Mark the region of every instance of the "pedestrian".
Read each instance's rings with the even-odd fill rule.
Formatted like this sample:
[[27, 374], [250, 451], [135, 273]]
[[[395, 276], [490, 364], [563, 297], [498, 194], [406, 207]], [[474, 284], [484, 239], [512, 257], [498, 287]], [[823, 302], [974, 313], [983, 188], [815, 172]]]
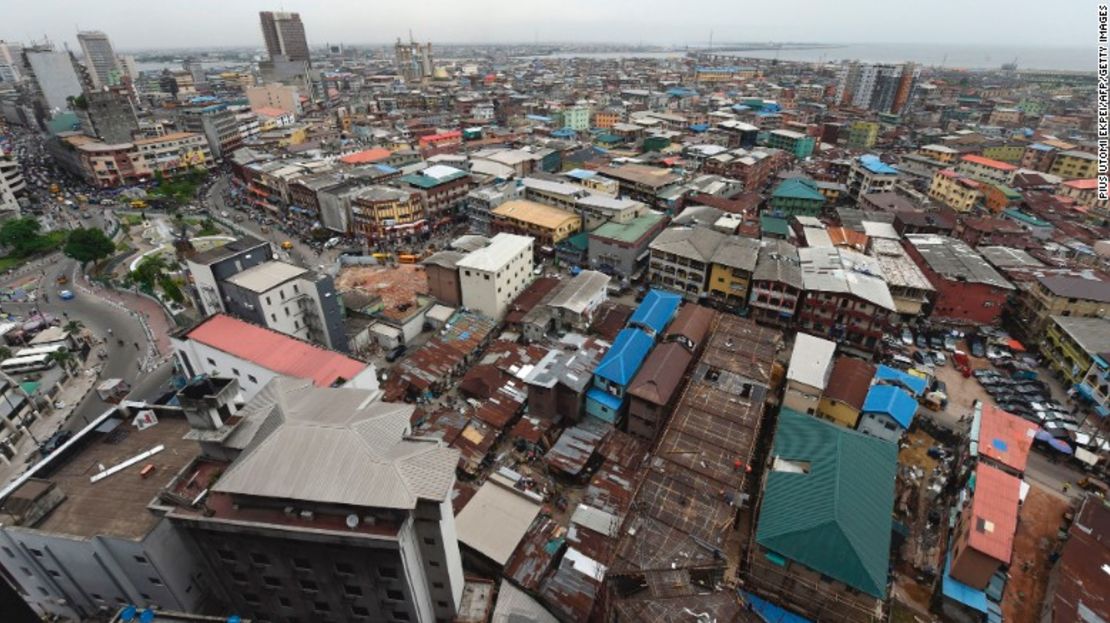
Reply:
[[1070, 487], [1070, 483], [1066, 482], [1064, 482], [1062, 486], [1063, 491], [1066, 495], [1069, 491]]

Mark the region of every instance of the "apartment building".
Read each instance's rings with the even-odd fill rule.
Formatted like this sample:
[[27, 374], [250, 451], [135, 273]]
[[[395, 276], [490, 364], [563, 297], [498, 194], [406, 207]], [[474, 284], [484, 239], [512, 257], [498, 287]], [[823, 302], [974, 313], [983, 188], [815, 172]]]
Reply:
[[852, 160], [850, 165], [847, 184], [848, 194], [856, 204], [860, 206], [863, 196], [872, 193], [893, 191], [896, 182], [899, 176], [898, 170], [882, 161], [877, 155], [863, 155]]
[[243, 237], [186, 258], [186, 265], [192, 278], [197, 300], [204, 315], [209, 316], [226, 311], [223, 295], [220, 288], [223, 281], [244, 270], [274, 260], [273, 250], [269, 242], [249, 237]]
[[697, 301], [705, 295], [713, 256], [717, 249], [728, 236], [708, 228], [696, 226], [694, 227], [671, 227], [663, 231], [650, 243], [649, 278], [654, 286], [661, 287], [680, 293], [688, 300]]
[[945, 145], [937, 144], [930, 144], [918, 148], [917, 153], [930, 159], [945, 164], [951, 164], [955, 162], [960, 152], [953, 148]]
[[509, 305], [524, 289], [531, 282], [534, 265], [534, 241], [531, 237], [499, 232], [490, 240], [490, 244], [468, 254], [457, 262], [463, 305], [495, 320], [501, 320]]
[[783, 181], [772, 191], [769, 203], [775, 214], [783, 217], [800, 216], [818, 216], [826, 201], [826, 197], [818, 188], [817, 183], [812, 180], [804, 178], [794, 178]]
[[790, 130], [774, 130], [768, 133], [767, 146], [774, 149], [780, 149], [793, 155], [799, 160], [803, 160], [812, 155], [816, 144], [816, 138], [802, 133]]
[[978, 155], [970, 154], [961, 157], [955, 168], [956, 172], [983, 182], [1001, 184], [1009, 184], [1014, 173], [1017, 169], [1016, 165]]
[[708, 300], [723, 310], [738, 311], [747, 308], [753, 272], [756, 268], [761, 243], [753, 238], [730, 236], [717, 247], [710, 259], [710, 271], [707, 284]]
[[223, 104], [217, 104], [203, 107], [194, 107], [181, 109], [179, 114], [183, 129], [189, 132], [205, 135], [212, 155], [217, 161], [229, 156], [243, 144], [236, 115]]
[[873, 147], [877, 140], [880, 127], [878, 123], [869, 121], [855, 121], [850, 124], [847, 145], [851, 149], [869, 149]]
[[955, 211], [963, 213], [969, 212], [983, 201], [982, 183], [977, 180], [962, 175], [953, 169], [943, 169], [934, 174], [928, 192], [930, 197], [950, 207]]
[[1096, 359], [1110, 351], [1110, 318], [1075, 318], [1063, 316], [1051, 316], [1043, 339], [1040, 344], [1040, 350], [1048, 366], [1069, 386], [1081, 383], [1087, 376]]
[[450, 221], [463, 203], [474, 182], [467, 172], [445, 165], [434, 165], [416, 173], [399, 177], [400, 186], [420, 193], [427, 216], [431, 221], [430, 226], [435, 227]]
[[1094, 154], [1072, 150], [1058, 152], [1053, 160], [1052, 164], [1048, 171], [1051, 175], [1056, 175], [1066, 180], [1094, 178], [1098, 171], [1098, 159]]
[[300, 95], [298, 88], [294, 86], [274, 83], [245, 88], [244, 92], [248, 100], [251, 110], [256, 112], [268, 108], [276, 108], [298, 117], [302, 112], [302, 107]]
[[782, 405], [797, 412], [812, 415], [816, 414], [822, 394], [827, 386], [832, 372], [836, 346], [834, 342], [802, 332], [797, 332], [786, 375], [786, 382]]
[[877, 263], [886, 282], [898, 314], [908, 320], [918, 316], [934, 295], [935, 289], [918, 265], [910, 258], [898, 240], [879, 238], [872, 238], [869, 242], [869, 254]]
[[804, 286], [797, 248], [784, 240], [766, 239], [761, 241], [755, 268], [752, 275], [749, 304], [753, 319], [761, 323], [777, 326], [793, 325], [797, 309], [797, 305], [802, 296]]
[[19, 162], [10, 156], [0, 156], [0, 214], [18, 214], [21, 209], [17, 198], [26, 192], [27, 186], [22, 174], [22, 168]]
[[358, 190], [350, 196], [350, 231], [375, 243], [389, 240], [400, 241], [423, 232], [429, 228], [422, 199], [419, 193], [387, 186], [376, 185]]
[[576, 213], [528, 200], [510, 200], [491, 210], [490, 230], [494, 233], [504, 232], [534, 237], [541, 246], [541, 250], [550, 254], [558, 244], [581, 230], [582, 220]]
[[892, 297], [876, 261], [870, 257], [844, 248], [826, 247], [806, 247], [797, 250], [805, 292], [798, 310], [798, 326], [811, 334], [825, 337], [839, 343], [843, 349], [865, 358], [871, 357], [897, 311]]
[[71, 134], [51, 140], [47, 145], [47, 151], [57, 158], [62, 166], [99, 188], [110, 188], [138, 183], [142, 179], [151, 180], [157, 172], [170, 177], [196, 168], [210, 168], [215, 165], [204, 135], [182, 132], [126, 143], [106, 144], [83, 135]]
[[633, 278], [646, 269], [650, 255], [649, 244], [666, 227], [667, 221], [665, 216], [656, 212], [649, 212], [627, 222], [610, 222], [590, 231], [588, 243], [588, 255], [590, 266], [608, 273]]
[[930, 312], [930, 317], [956, 322], [974, 324], [992, 324], [997, 322], [1014, 287], [977, 252], [962, 241], [954, 238], [929, 234], [911, 234], [906, 237], [905, 249], [933, 286], [936, 292]]

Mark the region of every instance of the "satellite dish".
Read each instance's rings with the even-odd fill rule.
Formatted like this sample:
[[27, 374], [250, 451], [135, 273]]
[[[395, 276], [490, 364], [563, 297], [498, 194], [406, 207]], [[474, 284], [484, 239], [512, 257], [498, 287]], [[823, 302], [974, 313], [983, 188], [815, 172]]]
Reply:
[[357, 514], [351, 514], [346, 517], [346, 526], [350, 529], [356, 528], [359, 524], [360, 520]]

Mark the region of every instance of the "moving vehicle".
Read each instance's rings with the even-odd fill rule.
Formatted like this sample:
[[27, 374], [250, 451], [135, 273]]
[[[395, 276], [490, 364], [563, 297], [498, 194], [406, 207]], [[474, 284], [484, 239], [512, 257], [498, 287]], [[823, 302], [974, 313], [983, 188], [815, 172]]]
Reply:
[[333, 248], [338, 245], [342, 240], [338, 237], [334, 237], [327, 240], [324, 244], [324, 249], [329, 249]]
[[293, 244], [291, 241], [287, 240], [281, 243], [281, 248], [284, 250], [289, 250], [293, 249]]
[[63, 300], [71, 300], [75, 297], [74, 293], [70, 290], [61, 290], [59, 293], [59, 297]]
[[52, 183], [49, 188], [49, 192], [56, 195], [60, 193], [61, 193], [61, 189], [58, 183]]
[[1077, 484], [1080, 488], [1097, 494], [1104, 498], [1110, 497], [1110, 487], [1104, 482], [1096, 478], [1087, 476], [1077, 481]]
[[131, 388], [129, 384], [123, 379], [117, 378], [112, 378], [105, 380], [99, 384], [96, 391], [99, 398], [106, 402], [117, 404], [130, 392]]
[[404, 264], [413, 264], [417, 263], [420, 259], [418, 255], [410, 254], [399, 254], [397, 259], [399, 263]]
[[135, 199], [137, 200], [132, 200], [129, 204], [132, 209], [140, 210], [148, 208], [147, 202], [143, 200]]
[[21, 357], [13, 357], [0, 362], [0, 370], [9, 374], [13, 374], [45, 370], [51, 368], [55, 365], [55, 361], [50, 354], [42, 354], [32, 355]]

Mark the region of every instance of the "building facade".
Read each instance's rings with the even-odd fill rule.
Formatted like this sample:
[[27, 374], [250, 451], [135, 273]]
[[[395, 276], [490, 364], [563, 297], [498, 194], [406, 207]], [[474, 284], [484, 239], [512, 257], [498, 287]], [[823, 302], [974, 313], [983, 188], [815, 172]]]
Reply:
[[531, 282], [534, 263], [533, 249], [534, 241], [531, 237], [500, 232], [492, 238], [489, 245], [468, 254], [457, 262], [463, 305], [468, 308], [479, 312], [495, 320], [501, 320], [509, 305], [524, 289]]

